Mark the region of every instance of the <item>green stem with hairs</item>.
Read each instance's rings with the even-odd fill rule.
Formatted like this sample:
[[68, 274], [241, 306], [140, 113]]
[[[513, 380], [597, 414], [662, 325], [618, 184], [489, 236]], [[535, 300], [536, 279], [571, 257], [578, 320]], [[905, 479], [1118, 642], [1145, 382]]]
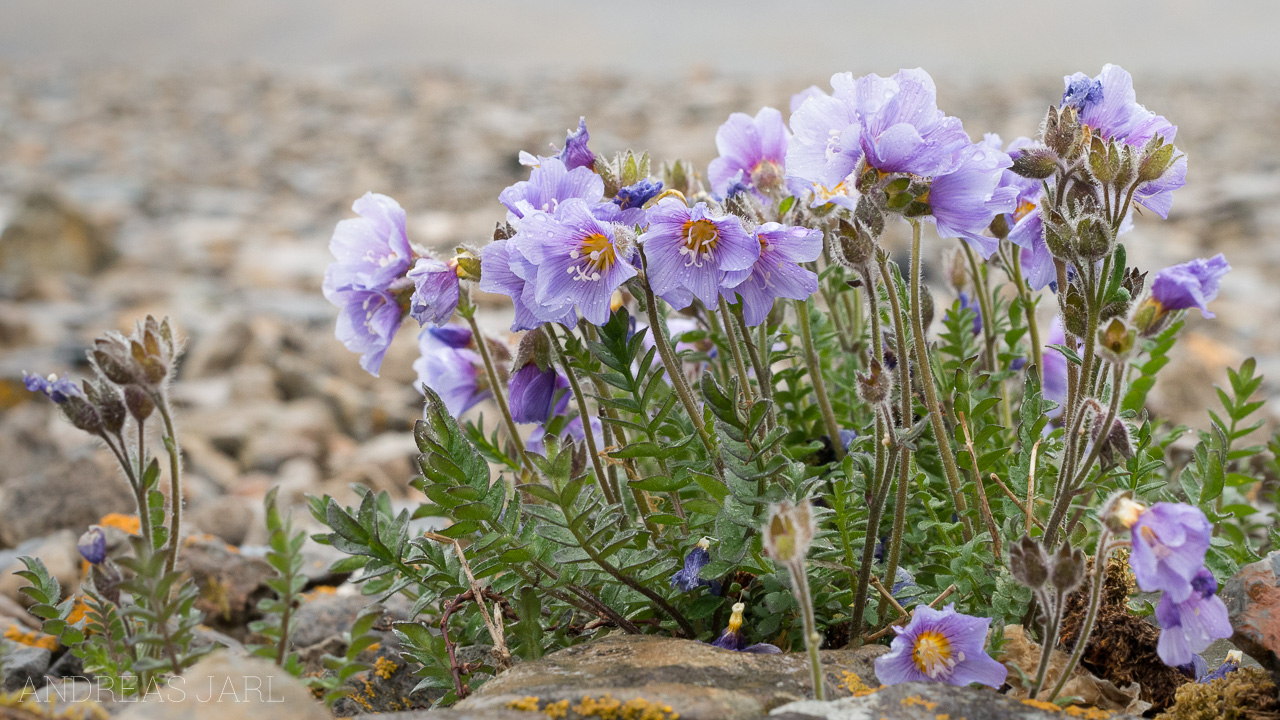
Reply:
[[597, 481], [608, 503], [613, 504], [621, 501], [619, 488], [613, 487], [608, 476], [604, 470], [589, 419], [592, 417], [576, 373], [571, 366], [552, 323], [546, 323], [545, 328], [550, 340], [556, 359], [564, 370], [579, 411], [579, 416], [583, 423], [587, 453], [597, 477]]
[[796, 300], [795, 305], [804, 353], [804, 358], [830, 443], [838, 460], [842, 460], [845, 454], [839, 433], [839, 427], [826, 388], [821, 369], [820, 360], [813, 341], [811, 323], [808, 310], [808, 301]]

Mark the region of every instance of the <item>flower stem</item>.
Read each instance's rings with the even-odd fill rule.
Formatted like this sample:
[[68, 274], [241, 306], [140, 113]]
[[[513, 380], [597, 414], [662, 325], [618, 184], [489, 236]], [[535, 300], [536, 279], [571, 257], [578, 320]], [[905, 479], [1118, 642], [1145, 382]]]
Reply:
[[597, 480], [607, 502], [611, 504], [620, 502], [619, 489], [612, 486], [603, 468], [590, 421], [591, 415], [576, 374], [568, 360], [552, 323], [547, 323], [545, 327], [557, 360], [566, 374], [583, 424], [585, 441], [589, 458], [596, 474]]
[[512, 443], [515, 445], [517, 456], [526, 470], [533, 476], [536, 472], [531, 462], [526, 456], [524, 444], [510, 410], [503, 385], [500, 381], [486, 342], [475, 319], [475, 310], [470, 301], [469, 294], [463, 294], [464, 302], [459, 308], [459, 313], [466, 318], [471, 329], [474, 342], [482, 359], [492, 394], [499, 408]]
[[982, 322], [985, 350], [985, 357], [987, 369], [991, 372], [996, 372], [996, 363], [994, 327], [994, 317], [991, 305], [991, 301], [985, 275], [975, 253], [968, 243], [961, 239], [960, 244], [968, 262], [974, 285], [974, 291], [977, 296], [982, 317]]
[[[891, 308], [898, 362], [900, 407], [899, 430], [905, 433], [912, 425], [913, 409], [908, 355], [900, 301], [897, 286], [889, 269], [887, 255], [878, 254], [879, 267]], [[885, 585], [891, 589], [895, 583], [905, 525], [910, 480], [911, 448], [904, 443], [900, 449], [898, 481], [894, 516], [885, 568]], [[887, 612], [888, 601], [880, 603], [880, 615], [882, 622]]]
[[814, 345], [808, 307], [808, 301], [796, 300], [795, 305], [807, 369], [821, 412], [827, 435], [837, 459], [842, 460], [845, 454], [836, 419], [826, 388], [821, 369], [820, 360]]
[[1021, 269], [1020, 250], [1014, 246], [1011, 256], [1012, 279], [1014, 280], [1021, 303], [1024, 309], [1031, 345], [1031, 363], [1036, 373], [1037, 385], [1043, 386], [1042, 349], [1042, 344], [1034, 305], [1031, 292], [1026, 282]]
[[[1068, 679], [1080, 660], [1087, 646], [1096, 618], [1101, 599], [1101, 593], [1105, 578], [1107, 561], [1110, 551], [1109, 542], [1111, 533], [1104, 525], [1098, 538], [1094, 562], [1094, 574], [1091, 591], [1089, 608], [1077, 637], [1073, 651], [1046, 701], [1052, 703], [1064, 687]], [[1035, 698], [1034, 694], [1029, 697]]]
[[937, 398], [921, 310], [921, 260], [920, 255], [921, 227], [918, 220], [911, 220], [912, 232], [911, 276], [910, 287], [910, 310], [917, 369], [930, 418], [933, 433], [944, 467], [946, 478], [957, 514], [963, 525], [963, 537], [966, 542], [972, 538], [973, 530], [967, 514], [967, 505], [961, 493], [961, 484], [955, 458], [950, 445], [950, 439]]
[[181, 526], [183, 498], [181, 484], [181, 452], [175, 430], [167, 394], [162, 390], [154, 400], [163, 422], [165, 430], [164, 442], [170, 459], [170, 496], [171, 510], [170, 514], [171, 526], [169, 530], [169, 547], [166, 559], [166, 572], [171, 572], [175, 569], [181, 540]]
[[793, 563], [787, 563], [802, 613], [802, 620], [806, 647], [814, 690], [815, 699], [820, 701], [825, 699], [825, 694], [820, 654], [821, 636], [817, 631], [814, 609], [803, 556]]
[[723, 317], [725, 331], [739, 378], [739, 385], [744, 398], [749, 407], [755, 404], [755, 396], [743, 357], [741, 345], [735, 326], [735, 322], [728, 303], [722, 298], [719, 304], [719, 309]]
[[646, 276], [641, 283], [646, 301], [646, 309], [654, 342], [671, 382], [712, 462], [720, 482], [725, 484], [723, 463], [715, 443], [705, 427], [702, 413], [698, 406], [676, 355], [670, 343], [666, 327], [657, 310], [657, 300], [647, 279], [647, 260], [641, 250], [640, 256], [646, 271]]

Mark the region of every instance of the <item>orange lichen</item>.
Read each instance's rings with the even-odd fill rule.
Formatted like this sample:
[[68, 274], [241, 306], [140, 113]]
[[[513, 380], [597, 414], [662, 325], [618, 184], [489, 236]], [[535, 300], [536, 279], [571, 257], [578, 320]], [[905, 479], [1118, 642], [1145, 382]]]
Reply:
[[71, 610], [65, 621], [69, 624], [74, 624], [79, 622], [84, 619], [88, 610], [86, 603], [83, 597], [78, 596], [75, 601]]
[[390, 678], [398, 669], [398, 665], [386, 657], [379, 657], [375, 660], [373, 670], [375, 675], [385, 680]]
[[557, 720], [567, 717], [569, 705], [569, 701], [565, 698], [557, 702], [549, 703], [543, 708], [542, 712], [550, 719]]
[[43, 648], [52, 652], [58, 650], [58, 641], [56, 637], [35, 631], [25, 631], [14, 623], [5, 632], [3, 636], [7, 640], [32, 647]]
[[317, 586], [309, 591], [302, 593], [301, 596], [304, 600], [313, 600], [320, 596], [332, 595], [336, 593], [337, 588], [333, 586], [323, 586]]
[[527, 696], [516, 700], [509, 701], [504, 705], [509, 709], [530, 712], [537, 712], [539, 709], [539, 698], [535, 696]]
[[876, 691], [870, 687], [855, 673], [851, 671], [842, 671], [842, 678], [840, 686], [855, 696], [860, 696], [869, 694]]
[[918, 695], [914, 695], [903, 698], [900, 702], [903, 707], [919, 706], [931, 711], [937, 706], [937, 703], [926, 700]]
[[1063, 708], [1053, 703], [1028, 698], [1021, 700], [1022, 704], [1039, 709], [1051, 712], [1061, 712]]
[[1084, 720], [1105, 720], [1111, 717], [1111, 712], [1094, 707], [1070, 706], [1064, 709], [1064, 713], [1069, 716], [1081, 718]]
[[101, 517], [98, 524], [104, 528], [114, 528], [122, 531], [128, 534], [136, 535], [140, 534], [140, 518], [136, 515], [117, 513], [110, 513]]

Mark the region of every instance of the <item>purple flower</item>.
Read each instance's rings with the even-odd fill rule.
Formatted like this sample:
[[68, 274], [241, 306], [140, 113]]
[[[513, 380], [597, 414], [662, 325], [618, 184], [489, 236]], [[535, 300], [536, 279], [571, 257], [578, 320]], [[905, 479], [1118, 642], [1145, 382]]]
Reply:
[[783, 170], [787, 146], [790, 135], [780, 111], [770, 107], [760, 109], [754, 118], [743, 113], [733, 113], [717, 131], [716, 144], [719, 155], [708, 167], [708, 178], [713, 191], [723, 197], [728, 197], [731, 184], [739, 183], [752, 191], [763, 200], [770, 192], [781, 188], [784, 175]]
[[743, 307], [744, 319], [747, 325], [755, 326], [765, 321], [778, 297], [805, 300], [818, 290], [818, 279], [815, 273], [798, 264], [815, 260], [821, 255], [823, 244], [822, 231], [803, 227], [787, 227], [771, 221], [760, 226], [756, 232], [759, 243], [759, 257], [750, 268], [725, 273], [724, 285], [729, 286], [720, 292], [730, 302], [740, 297]]
[[415, 289], [410, 301], [409, 314], [422, 325], [429, 323], [437, 325], [445, 324], [452, 315], [458, 304], [460, 292], [460, 285], [455, 262], [447, 263], [431, 258], [419, 258], [407, 276], [414, 281]]
[[64, 374], [60, 377], [50, 374], [47, 378], [24, 372], [24, 385], [28, 391], [41, 393], [54, 402], [60, 405], [66, 402], [69, 398], [76, 397], [80, 398], [84, 397], [83, 391]]
[[330, 251], [337, 260], [328, 266], [324, 280], [325, 296], [337, 290], [354, 287], [370, 290], [385, 290], [409, 269], [413, 255], [406, 233], [406, 214], [399, 204], [390, 197], [369, 192], [354, 202], [352, 208], [360, 217], [339, 221], [330, 240]]
[[475, 405], [490, 396], [483, 368], [483, 360], [476, 351], [439, 345], [427, 331], [418, 336], [422, 355], [412, 364], [418, 376], [417, 388], [425, 385], [438, 394], [452, 416], [458, 417]]
[[790, 124], [794, 136], [789, 144], [785, 163], [788, 174], [812, 184], [817, 202], [835, 202], [852, 208], [856, 192], [851, 174], [863, 159], [871, 167], [885, 173], [904, 172], [924, 177], [944, 175], [958, 168], [970, 143], [959, 119], [948, 116], [936, 108], [936, 89], [930, 75], [919, 69], [901, 71], [889, 78], [869, 75], [854, 79], [850, 72], [832, 76], [833, 95], [811, 92], [793, 113]]
[[469, 327], [456, 323], [449, 323], [443, 325], [427, 328], [420, 334], [420, 343], [424, 348], [433, 349], [437, 347], [448, 347], [458, 349], [472, 347], [473, 335]]
[[827, 93], [816, 85], [812, 85], [807, 88], [791, 96], [789, 103], [789, 111], [794, 114], [804, 102], [811, 97], [820, 97], [827, 96]]
[[1209, 259], [1197, 259], [1161, 270], [1156, 274], [1152, 284], [1152, 298], [1165, 311], [1185, 310], [1194, 307], [1199, 309], [1205, 318], [1216, 317], [1206, 306], [1217, 297], [1221, 279], [1231, 269], [1223, 254], [1219, 254]]
[[649, 229], [638, 239], [644, 247], [648, 262], [649, 281], [654, 292], [676, 309], [687, 307], [695, 296], [708, 308], [715, 308], [720, 288], [727, 272], [750, 270], [760, 255], [760, 242], [745, 231], [737, 217], [730, 215], [713, 216], [705, 203], [697, 203], [692, 209], [676, 198], [667, 198], [648, 210]]
[[518, 252], [536, 268], [533, 278], [525, 278], [534, 282], [533, 304], [529, 306], [534, 315], [546, 320], [563, 315], [566, 303], [572, 303], [586, 320], [596, 325], [603, 325], [611, 315], [610, 301], [615, 289], [638, 273], [630, 263], [631, 247], [618, 241], [613, 224], [597, 219], [585, 202], [576, 198], [563, 201], [553, 214], [537, 212], [525, 216], [511, 241]]
[[934, 177], [928, 192], [928, 203], [932, 212], [926, 219], [932, 218], [941, 237], [964, 239], [986, 259], [998, 248], [998, 240], [983, 233], [998, 214], [1013, 212], [1018, 204], [1018, 188], [1001, 185], [1002, 174], [1012, 165], [1012, 160], [1004, 152], [980, 143], [970, 145], [961, 154], [959, 165], [949, 173]]
[[557, 158], [538, 158], [539, 165], [534, 167], [528, 180], [517, 182], [500, 192], [499, 199], [509, 210], [508, 219], [512, 223], [536, 211], [553, 212], [560, 203], [573, 198], [578, 198], [590, 203], [599, 203], [603, 200], [604, 182], [599, 176], [586, 167], [568, 168], [564, 162]]
[[106, 538], [102, 527], [98, 525], [91, 525], [86, 532], [81, 535], [77, 543], [78, 550], [83, 558], [92, 565], [98, 565], [106, 559]]
[[570, 170], [582, 167], [593, 170], [595, 163], [595, 155], [587, 146], [590, 138], [585, 121], [585, 117], [581, 117], [576, 131], [569, 131], [567, 135], [565, 145], [557, 157]]
[[[965, 292], [959, 292], [959, 310], [971, 310], [974, 314], [974, 319], [972, 325], [972, 334], [976, 336], [981, 333], [983, 327], [980, 305]], [[944, 322], [949, 322], [951, 315], [949, 310], [944, 317]]]
[[663, 181], [654, 181], [646, 178], [636, 182], [632, 185], [620, 188], [612, 200], [622, 210], [628, 210], [640, 208], [663, 190]]
[[[1210, 672], [1202, 674], [1197, 673], [1196, 678], [1197, 683], [1202, 684], [1207, 684], [1219, 679], [1224, 679], [1228, 674], [1237, 671], [1243, 658], [1241, 651], [1233, 650], [1228, 652], [1227, 656], [1219, 667]], [[1206, 662], [1198, 655], [1194, 656], [1200, 659], [1201, 664]]]
[[740, 602], [732, 605], [732, 614], [727, 627], [712, 645], [727, 650], [757, 654], [777, 654], [782, 651], [772, 644], [764, 643], [749, 644], [741, 630], [745, 605]]
[[481, 276], [479, 287], [482, 291], [506, 295], [511, 298], [515, 309], [515, 316], [511, 325], [512, 332], [537, 328], [549, 319], [570, 326], [576, 324], [576, 315], [571, 300], [563, 300], [553, 306], [546, 304], [539, 306], [535, 300], [536, 286], [532, 281], [536, 278], [537, 268], [524, 257], [514, 246], [512, 240], [501, 240], [484, 247], [481, 252]]
[[939, 611], [922, 604], [915, 608], [911, 620], [892, 641], [890, 652], [877, 658], [874, 663], [877, 677], [884, 686], [907, 682], [940, 682], [960, 686], [978, 683], [999, 689], [1008, 674], [1005, 666], [991, 658], [984, 648], [991, 619], [969, 616], [955, 612], [954, 605], [950, 604]]
[[[1090, 78], [1081, 72], [1064, 78], [1065, 89], [1061, 106], [1078, 108], [1080, 122], [1106, 140], [1114, 140], [1141, 148], [1157, 135], [1167, 143], [1173, 143], [1178, 128], [1165, 118], [1150, 111], [1137, 102], [1131, 75], [1118, 66], [1107, 64], [1096, 78]], [[1167, 217], [1172, 201], [1172, 192], [1185, 184], [1187, 163], [1185, 155], [1178, 154], [1172, 165], [1162, 177], [1138, 186], [1133, 199], [1162, 217]]]
[[698, 542], [690, 552], [686, 555], [683, 568], [674, 573], [670, 579], [670, 586], [683, 592], [687, 592], [704, 585], [712, 585], [711, 581], [700, 578], [700, 571], [712, 560], [708, 551], [709, 543], [705, 538]]
[[362, 368], [374, 376], [378, 376], [382, 360], [403, 319], [404, 311], [393, 294], [384, 290], [358, 287], [332, 288], [326, 283], [324, 290], [325, 298], [340, 308], [335, 334], [348, 350], [361, 354], [360, 363]]
[[858, 437], [856, 431], [844, 428], [840, 428], [838, 432], [840, 440], [844, 450], [848, 452], [851, 445]]
[[[544, 422], [551, 416], [556, 393], [569, 387], [568, 380], [551, 368], [540, 370], [536, 363], [530, 362], [515, 372], [511, 377], [509, 384], [509, 405], [514, 421], [518, 423]], [[561, 393], [561, 401], [556, 411], [562, 411], [568, 400], [567, 394]]]
[[1193, 661], [1193, 654], [1204, 651], [1214, 640], [1231, 636], [1233, 632], [1225, 605], [1216, 594], [1218, 585], [1212, 573], [1202, 566], [1191, 581], [1191, 594], [1182, 602], [1175, 602], [1168, 592], [1162, 595], [1156, 609], [1156, 616], [1162, 628], [1159, 638], [1157, 652], [1166, 665], [1179, 666]]
[[1046, 338], [1041, 358], [1042, 386], [1041, 390], [1043, 398], [1056, 403], [1058, 407], [1048, 413], [1049, 417], [1057, 417], [1062, 414], [1067, 392], [1068, 361], [1061, 351], [1049, 345], [1065, 345], [1066, 341], [1063, 323], [1060, 315], [1055, 315]]
[[1140, 514], [1130, 529], [1132, 542], [1130, 564], [1139, 587], [1148, 592], [1163, 590], [1167, 598], [1174, 603], [1183, 603], [1193, 595], [1193, 582], [1203, 567], [1210, 540], [1211, 526], [1203, 512], [1188, 504], [1160, 502], [1153, 505]]

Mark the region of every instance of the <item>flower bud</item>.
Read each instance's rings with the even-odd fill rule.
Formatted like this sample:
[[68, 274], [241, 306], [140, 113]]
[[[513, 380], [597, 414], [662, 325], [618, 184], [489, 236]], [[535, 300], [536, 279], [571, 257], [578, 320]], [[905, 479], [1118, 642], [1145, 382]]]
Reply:
[[1111, 231], [1111, 225], [1102, 218], [1090, 216], [1081, 219], [1077, 225], [1078, 251], [1081, 258], [1087, 262], [1097, 261], [1109, 255], [1114, 248], [1115, 238]]
[[856, 225], [840, 218], [835, 233], [840, 257], [849, 268], [854, 269], [866, 268], [874, 259], [875, 244], [871, 236]]
[[854, 216], [858, 225], [869, 234], [873, 239], [878, 238], [883, 233], [885, 225], [883, 212], [868, 195], [862, 195], [859, 199], [855, 209]]
[[1082, 582], [1085, 571], [1085, 559], [1082, 550], [1072, 548], [1070, 542], [1066, 540], [1055, 554], [1053, 560], [1053, 566], [1050, 576], [1050, 582], [1058, 592], [1064, 595], [1072, 591]]
[[91, 525], [86, 532], [81, 535], [77, 542], [78, 549], [82, 557], [92, 565], [98, 565], [106, 559], [106, 538], [103, 528], [98, 525]]
[[481, 260], [471, 249], [460, 247], [456, 249], [456, 256], [453, 261], [457, 275], [460, 280], [470, 280], [479, 281], [481, 278]]
[[1126, 490], [1114, 494], [1105, 502], [1100, 510], [1100, 517], [1110, 530], [1117, 533], [1125, 532], [1135, 524], [1139, 516], [1146, 510], [1146, 506], [1133, 500], [1131, 492]]
[[858, 397], [864, 402], [871, 405], [878, 405], [886, 401], [892, 392], [894, 377], [893, 372], [886, 372], [879, 361], [872, 359], [867, 373], [856, 373]]
[[132, 385], [126, 387], [124, 391], [125, 405], [130, 415], [140, 423], [145, 421], [153, 412], [155, 405], [148, 393], [138, 386]]
[[1011, 170], [1020, 176], [1033, 179], [1046, 179], [1054, 175], [1058, 169], [1058, 158], [1056, 153], [1047, 147], [1025, 149], [1012, 158], [1013, 162]]
[[796, 564], [804, 560], [816, 531], [809, 502], [806, 498], [798, 505], [792, 505], [788, 500], [770, 507], [763, 535], [763, 545], [766, 555], [778, 562], [786, 564]]
[[1156, 180], [1163, 176], [1173, 164], [1175, 147], [1164, 142], [1158, 135], [1146, 147], [1142, 158], [1138, 165], [1137, 176], [1137, 182], [1144, 183]]
[[1128, 326], [1123, 319], [1117, 317], [1112, 319], [1106, 327], [1099, 330], [1098, 337], [1100, 351], [1110, 362], [1121, 363], [1126, 361], [1135, 346], [1136, 338], [1136, 331]]
[[1010, 572], [1016, 580], [1033, 590], [1040, 588], [1049, 579], [1049, 560], [1040, 544], [1025, 534], [1018, 542], [1011, 545], [1009, 549], [1009, 564]]
[[104, 429], [112, 433], [119, 433], [123, 427], [126, 418], [127, 408], [118, 389], [104, 379], [100, 378], [95, 389], [92, 401], [97, 409], [102, 419]]
[[67, 398], [61, 405], [64, 414], [74, 427], [91, 434], [100, 434], [103, 429], [103, 421], [98, 411], [87, 399], [76, 396]]

